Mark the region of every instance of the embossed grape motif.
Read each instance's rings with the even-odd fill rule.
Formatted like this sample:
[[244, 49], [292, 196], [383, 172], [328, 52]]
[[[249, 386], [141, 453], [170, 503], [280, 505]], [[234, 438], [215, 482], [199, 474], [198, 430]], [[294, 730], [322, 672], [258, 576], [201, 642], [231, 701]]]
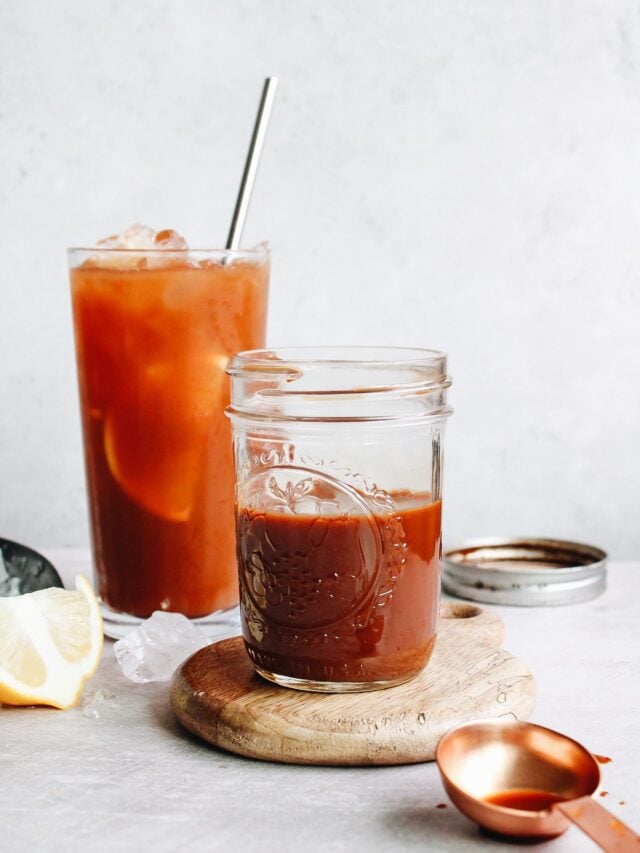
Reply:
[[239, 499], [238, 532], [239, 564], [241, 568], [241, 605], [250, 635], [259, 643], [267, 633], [274, 632], [279, 642], [294, 650], [342, 640], [354, 642], [363, 649], [374, 645], [382, 631], [385, 608], [392, 599], [397, 580], [405, 562], [406, 540], [401, 520], [394, 513], [393, 501], [387, 493], [350, 472], [332, 470], [323, 462], [326, 472], [317, 470], [318, 460], [304, 459], [315, 468], [288, 465], [266, 466], [246, 479]]

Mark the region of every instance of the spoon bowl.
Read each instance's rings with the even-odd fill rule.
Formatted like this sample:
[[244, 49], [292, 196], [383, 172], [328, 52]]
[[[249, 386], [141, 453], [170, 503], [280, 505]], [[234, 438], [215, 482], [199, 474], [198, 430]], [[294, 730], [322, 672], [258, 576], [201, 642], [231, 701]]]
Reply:
[[63, 587], [62, 580], [53, 565], [42, 555], [28, 547], [7, 539], [0, 538], [0, 597], [21, 595], [50, 587]]
[[[481, 721], [464, 724], [447, 733], [437, 745], [436, 759], [445, 789], [455, 806], [472, 820], [494, 833], [524, 838], [550, 838], [562, 834], [571, 823], [558, 808], [551, 808], [555, 802], [574, 800], [593, 795], [600, 783], [600, 771], [597, 761], [585, 747], [568, 737], [545, 727], [525, 722]], [[488, 802], [490, 798], [500, 799], [502, 804]]]

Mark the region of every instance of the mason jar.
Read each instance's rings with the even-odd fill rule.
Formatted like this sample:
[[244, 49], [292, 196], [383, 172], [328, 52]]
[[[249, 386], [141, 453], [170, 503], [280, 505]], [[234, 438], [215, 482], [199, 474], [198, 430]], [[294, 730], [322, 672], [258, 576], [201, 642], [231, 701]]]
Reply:
[[232, 423], [236, 470], [236, 536], [243, 638], [250, 658], [259, 675], [282, 686], [311, 691], [350, 692], [387, 688], [414, 678], [427, 665], [435, 645], [439, 605], [441, 558], [441, 502], [444, 423], [451, 412], [446, 399], [449, 384], [446, 354], [432, 350], [404, 348], [324, 347], [259, 350], [239, 353], [230, 360], [231, 395], [227, 413]]

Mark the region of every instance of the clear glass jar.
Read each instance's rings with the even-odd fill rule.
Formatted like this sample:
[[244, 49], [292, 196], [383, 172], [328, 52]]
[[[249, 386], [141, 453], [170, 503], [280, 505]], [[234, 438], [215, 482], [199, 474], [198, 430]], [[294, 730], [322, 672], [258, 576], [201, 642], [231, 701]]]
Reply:
[[440, 592], [442, 438], [445, 421], [451, 412], [445, 399], [449, 384], [446, 355], [432, 350], [399, 348], [324, 347], [250, 351], [233, 356], [227, 371], [231, 377], [231, 401], [227, 411], [232, 423], [236, 468], [236, 526], [242, 626], [247, 651], [258, 674], [280, 685], [312, 691], [351, 692], [389, 687], [414, 678], [427, 664], [435, 643]]

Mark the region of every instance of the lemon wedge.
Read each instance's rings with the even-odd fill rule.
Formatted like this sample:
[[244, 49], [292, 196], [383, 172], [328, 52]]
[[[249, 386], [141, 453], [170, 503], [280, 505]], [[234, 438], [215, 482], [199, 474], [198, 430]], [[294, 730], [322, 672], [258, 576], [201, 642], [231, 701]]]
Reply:
[[95, 672], [100, 661], [103, 643], [102, 619], [97, 601], [90, 584], [83, 576], [77, 576], [74, 590], [51, 588], [13, 597], [0, 598], [0, 702], [16, 705], [43, 704], [65, 709], [77, 704], [86, 680]]
[[148, 365], [119, 390], [111, 401], [104, 423], [104, 450], [110, 472], [127, 496], [148, 512], [174, 522], [184, 522], [189, 518], [194, 500], [194, 487], [205, 458], [210, 435], [217, 429], [229, 429], [223, 411], [228, 399], [228, 385], [225, 371], [229, 357], [223, 354], [210, 353], [185, 365], [156, 363]]

